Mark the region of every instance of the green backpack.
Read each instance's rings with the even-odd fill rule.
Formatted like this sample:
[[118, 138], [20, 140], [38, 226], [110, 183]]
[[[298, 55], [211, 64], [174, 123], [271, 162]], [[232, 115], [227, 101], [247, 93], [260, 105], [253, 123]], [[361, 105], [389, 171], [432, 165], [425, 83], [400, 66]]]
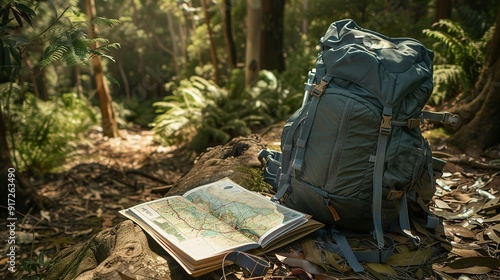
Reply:
[[444, 163], [432, 157], [430, 146], [422, 134], [420, 127], [425, 118], [450, 124], [458, 122], [457, 117], [449, 113], [435, 113], [422, 110], [431, 95], [433, 87], [432, 52], [416, 40], [409, 38], [391, 38], [360, 27], [352, 20], [341, 20], [331, 24], [321, 41], [315, 69], [310, 72], [302, 107], [287, 120], [282, 133], [281, 152], [262, 151], [260, 157], [267, 158], [267, 180], [276, 186], [277, 193], [273, 199], [291, 208], [310, 214], [315, 219], [342, 231], [373, 232], [378, 247], [381, 251], [388, 245], [383, 232], [396, 224], [414, 241], [419, 239], [410, 232], [409, 213], [424, 226], [431, 228], [441, 223], [429, 210], [428, 205], [435, 191], [434, 172], [443, 167]]

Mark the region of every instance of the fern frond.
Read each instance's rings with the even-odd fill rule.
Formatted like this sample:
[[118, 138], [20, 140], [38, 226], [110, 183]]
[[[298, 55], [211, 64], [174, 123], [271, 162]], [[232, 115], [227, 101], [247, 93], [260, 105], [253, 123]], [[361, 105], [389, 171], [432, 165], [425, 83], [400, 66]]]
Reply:
[[442, 103], [446, 99], [459, 91], [463, 91], [468, 92], [471, 88], [463, 68], [457, 65], [450, 65], [447, 64], [443, 65], [438, 65], [434, 66], [434, 72], [433, 76], [434, 82], [434, 87], [433, 92], [431, 96], [430, 103], [436, 105]]
[[104, 17], [96, 17], [90, 22], [92, 23], [99, 26], [100, 25], [108, 25], [109, 27], [113, 27], [117, 26], [121, 24], [121, 21], [117, 19], [111, 19]]
[[44, 53], [43, 58], [40, 63], [39, 62], [41, 68], [42, 68], [62, 58], [69, 48], [67, 45], [53, 45], [49, 47], [51, 48], [47, 48]]

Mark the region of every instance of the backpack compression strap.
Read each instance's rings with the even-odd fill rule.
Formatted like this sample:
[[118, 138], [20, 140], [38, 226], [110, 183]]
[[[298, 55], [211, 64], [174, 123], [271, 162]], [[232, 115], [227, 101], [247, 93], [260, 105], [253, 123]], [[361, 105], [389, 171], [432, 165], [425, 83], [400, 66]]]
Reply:
[[[317, 107], [326, 87], [333, 77], [327, 74], [321, 80], [319, 85], [314, 84], [312, 90], [308, 93], [312, 96], [305, 119], [298, 121], [294, 121], [291, 128], [289, 130], [284, 143], [283, 148], [282, 163], [280, 177], [278, 183], [278, 191], [272, 199], [273, 201], [277, 201], [283, 197], [290, 186], [290, 175], [292, 171], [300, 171], [305, 153], [305, 149], [312, 127]], [[290, 166], [291, 155], [293, 143], [293, 136], [300, 123], [303, 125], [301, 132], [296, 144], [297, 147], [294, 155], [292, 164]]]
[[382, 224], [382, 200], [383, 196], [382, 183], [384, 168], [385, 157], [388, 140], [392, 129], [391, 127], [392, 107], [384, 106], [377, 144], [374, 167], [373, 178], [373, 194], [372, 213], [375, 232], [374, 232], [377, 245], [381, 251], [384, 247], [384, 236]]

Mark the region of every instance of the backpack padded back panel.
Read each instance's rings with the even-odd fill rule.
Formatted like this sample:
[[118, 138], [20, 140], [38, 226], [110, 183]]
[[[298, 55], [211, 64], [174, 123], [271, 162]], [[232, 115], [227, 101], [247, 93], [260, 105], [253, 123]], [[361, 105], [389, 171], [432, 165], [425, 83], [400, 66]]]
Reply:
[[[383, 159], [382, 187], [383, 191], [382, 220], [384, 227], [391, 225], [398, 216], [398, 200], [385, 198], [391, 190], [407, 192], [413, 190], [429, 195], [434, 193], [434, 187], [429, 176], [428, 167], [433, 161], [428, 143], [422, 136], [419, 126], [406, 125], [410, 119], [419, 119], [423, 107], [429, 99], [433, 87], [432, 76], [432, 63], [433, 53], [416, 40], [408, 38], [390, 38], [372, 31], [360, 28], [351, 19], [332, 23], [321, 42], [322, 49], [317, 57], [315, 84], [319, 84], [325, 76], [329, 76], [328, 84], [320, 97], [309, 97], [309, 101], [289, 118], [284, 128], [282, 138], [282, 149], [285, 153], [285, 141], [292, 141], [288, 166], [294, 166], [300, 135], [310, 129], [299, 169], [289, 168], [286, 183], [287, 193], [282, 200], [287, 206], [312, 215], [316, 219], [326, 224], [357, 231], [368, 231], [373, 228], [372, 213], [374, 167], [377, 156], [377, 147], [384, 110], [390, 109], [391, 119], [391, 129]], [[304, 123], [311, 110], [312, 98], [320, 98], [314, 111], [312, 126], [308, 128]]]

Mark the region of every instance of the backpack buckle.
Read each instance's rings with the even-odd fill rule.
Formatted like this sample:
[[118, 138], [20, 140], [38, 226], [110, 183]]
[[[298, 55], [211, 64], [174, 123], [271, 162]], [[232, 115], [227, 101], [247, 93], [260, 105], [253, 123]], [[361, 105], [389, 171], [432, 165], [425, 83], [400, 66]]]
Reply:
[[329, 82], [322, 79], [319, 85], [318, 84], [314, 84], [312, 85], [313, 87], [312, 92], [311, 90], [310, 94], [316, 97], [321, 97], [324, 93], [324, 91], [327, 86]]
[[390, 134], [391, 130], [391, 116], [389, 115], [383, 115], [382, 121], [381, 122], [380, 133], [383, 134]]
[[407, 120], [407, 127], [411, 129], [416, 128], [420, 125], [420, 119], [418, 118], [411, 118]]
[[387, 194], [387, 200], [391, 200], [400, 199], [402, 196], [404, 192], [399, 190], [389, 190]]
[[454, 126], [455, 124], [456, 126], [459, 120], [459, 117], [456, 115], [448, 112], [444, 112], [442, 120], [442, 123]]

